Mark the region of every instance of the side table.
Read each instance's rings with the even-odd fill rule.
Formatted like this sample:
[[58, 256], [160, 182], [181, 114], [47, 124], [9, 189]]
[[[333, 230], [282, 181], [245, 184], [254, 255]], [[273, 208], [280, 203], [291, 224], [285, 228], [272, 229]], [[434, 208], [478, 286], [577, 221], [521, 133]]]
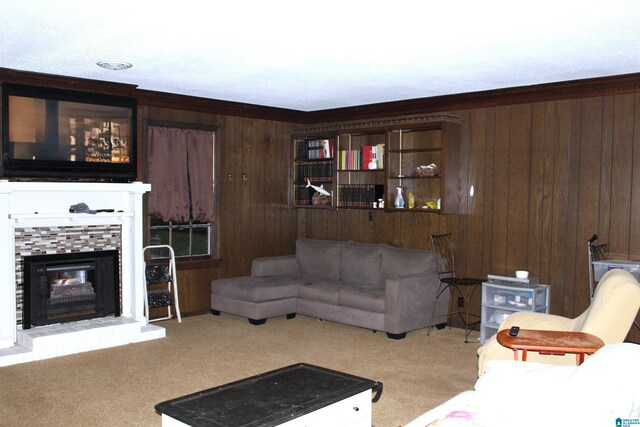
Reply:
[[509, 335], [509, 329], [505, 329], [498, 332], [497, 337], [497, 341], [502, 345], [514, 351], [514, 360], [518, 360], [518, 351], [522, 351], [522, 360], [526, 362], [527, 351], [534, 351], [542, 354], [555, 355], [576, 354], [576, 365], [583, 364], [585, 355], [592, 354], [605, 345], [600, 338], [587, 333], [567, 331], [533, 330], [520, 329], [516, 336]]

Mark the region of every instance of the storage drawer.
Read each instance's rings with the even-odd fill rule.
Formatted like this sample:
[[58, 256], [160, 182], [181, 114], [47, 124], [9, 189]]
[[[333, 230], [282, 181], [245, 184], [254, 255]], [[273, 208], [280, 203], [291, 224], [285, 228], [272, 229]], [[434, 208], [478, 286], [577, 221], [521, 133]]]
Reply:
[[594, 269], [594, 278], [596, 282], [599, 281], [606, 272], [612, 269], [623, 269], [631, 273], [636, 279], [640, 281], [640, 262], [636, 261], [625, 260], [609, 259], [611, 260], [593, 261]]
[[532, 289], [510, 289], [488, 288], [486, 294], [486, 299], [484, 303], [494, 306], [501, 306], [513, 308], [532, 308], [530, 307], [545, 305], [546, 297], [545, 292], [536, 292]]

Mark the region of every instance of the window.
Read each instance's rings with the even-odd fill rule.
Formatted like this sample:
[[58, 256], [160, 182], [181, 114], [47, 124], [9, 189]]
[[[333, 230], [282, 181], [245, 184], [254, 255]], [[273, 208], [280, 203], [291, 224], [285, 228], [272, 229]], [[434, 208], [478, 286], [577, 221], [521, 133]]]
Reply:
[[[193, 223], [195, 222], [184, 223], [164, 222], [156, 217], [151, 217], [150, 230], [150, 245], [170, 245], [173, 249], [176, 257], [186, 257], [211, 256], [211, 223]], [[168, 249], [158, 249], [151, 252], [153, 258], [165, 258], [169, 256]]]
[[[155, 126], [148, 126], [148, 177], [152, 188], [148, 198], [149, 228], [149, 245], [171, 245], [177, 257], [184, 258], [209, 257], [217, 257], [215, 190], [215, 131], [211, 129], [198, 129], [179, 127]], [[151, 252], [151, 258], [164, 258], [168, 256], [168, 250], [157, 249]]]

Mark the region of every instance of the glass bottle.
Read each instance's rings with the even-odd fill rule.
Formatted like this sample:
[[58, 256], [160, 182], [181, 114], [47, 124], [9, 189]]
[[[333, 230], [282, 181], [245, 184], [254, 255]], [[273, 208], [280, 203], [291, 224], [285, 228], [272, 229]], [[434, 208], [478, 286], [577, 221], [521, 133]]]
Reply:
[[397, 192], [394, 204], [394, 208], [404, 208], [404, 200], [402, 194], [402, 187], [398, 187], [397, 186], [396, 191]]

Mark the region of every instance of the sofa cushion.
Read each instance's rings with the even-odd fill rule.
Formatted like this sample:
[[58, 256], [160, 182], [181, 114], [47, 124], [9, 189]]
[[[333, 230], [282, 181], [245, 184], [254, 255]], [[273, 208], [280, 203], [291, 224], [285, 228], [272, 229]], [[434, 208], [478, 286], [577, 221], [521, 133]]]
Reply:
[[338, 280], [340, 273], [340, 266], [342, 242], [337, 241], [300, 238], [296, 240], [296, 259], [301, 271], [306, 274], [331, 280]]
[[318, 301], [330, 304], [338, 305], [340, 289], [344, 286], [344, 283], [340, 281], [324, 281], [322, 282], [310, 283], [300, 286], [298, 292], [298, 297], [304, 299], [314, 301]]
[[382, 245], [382, 274], [384, 279], [418, 275], [437, 274], [437, 269], [433, 251], [428, 250], [406, 249], [398, 248], [386, 245]]
[[253, 302], [269, 301], [298, 296], [298, 287], [304, 282], [300, 280], [292, 278], [260, 278], [247, 276], [233, 278], [221, 279], [212, 281], [211, 291], [214, 296], [219, 295], [234, 299]]
[[339, 305], [359, 309], [366, 311], [384, 313], [385, 307], [385, 289], [383, 288], [369, 286], [352, 283], [339, 290]]
[[346, 242], [342, 247], [340, 278], [347, 282], [363, 283], [377, 286], [380, 282], [380, 277], [382, 265], [382, 251], [380, 245], [351, 242]]

